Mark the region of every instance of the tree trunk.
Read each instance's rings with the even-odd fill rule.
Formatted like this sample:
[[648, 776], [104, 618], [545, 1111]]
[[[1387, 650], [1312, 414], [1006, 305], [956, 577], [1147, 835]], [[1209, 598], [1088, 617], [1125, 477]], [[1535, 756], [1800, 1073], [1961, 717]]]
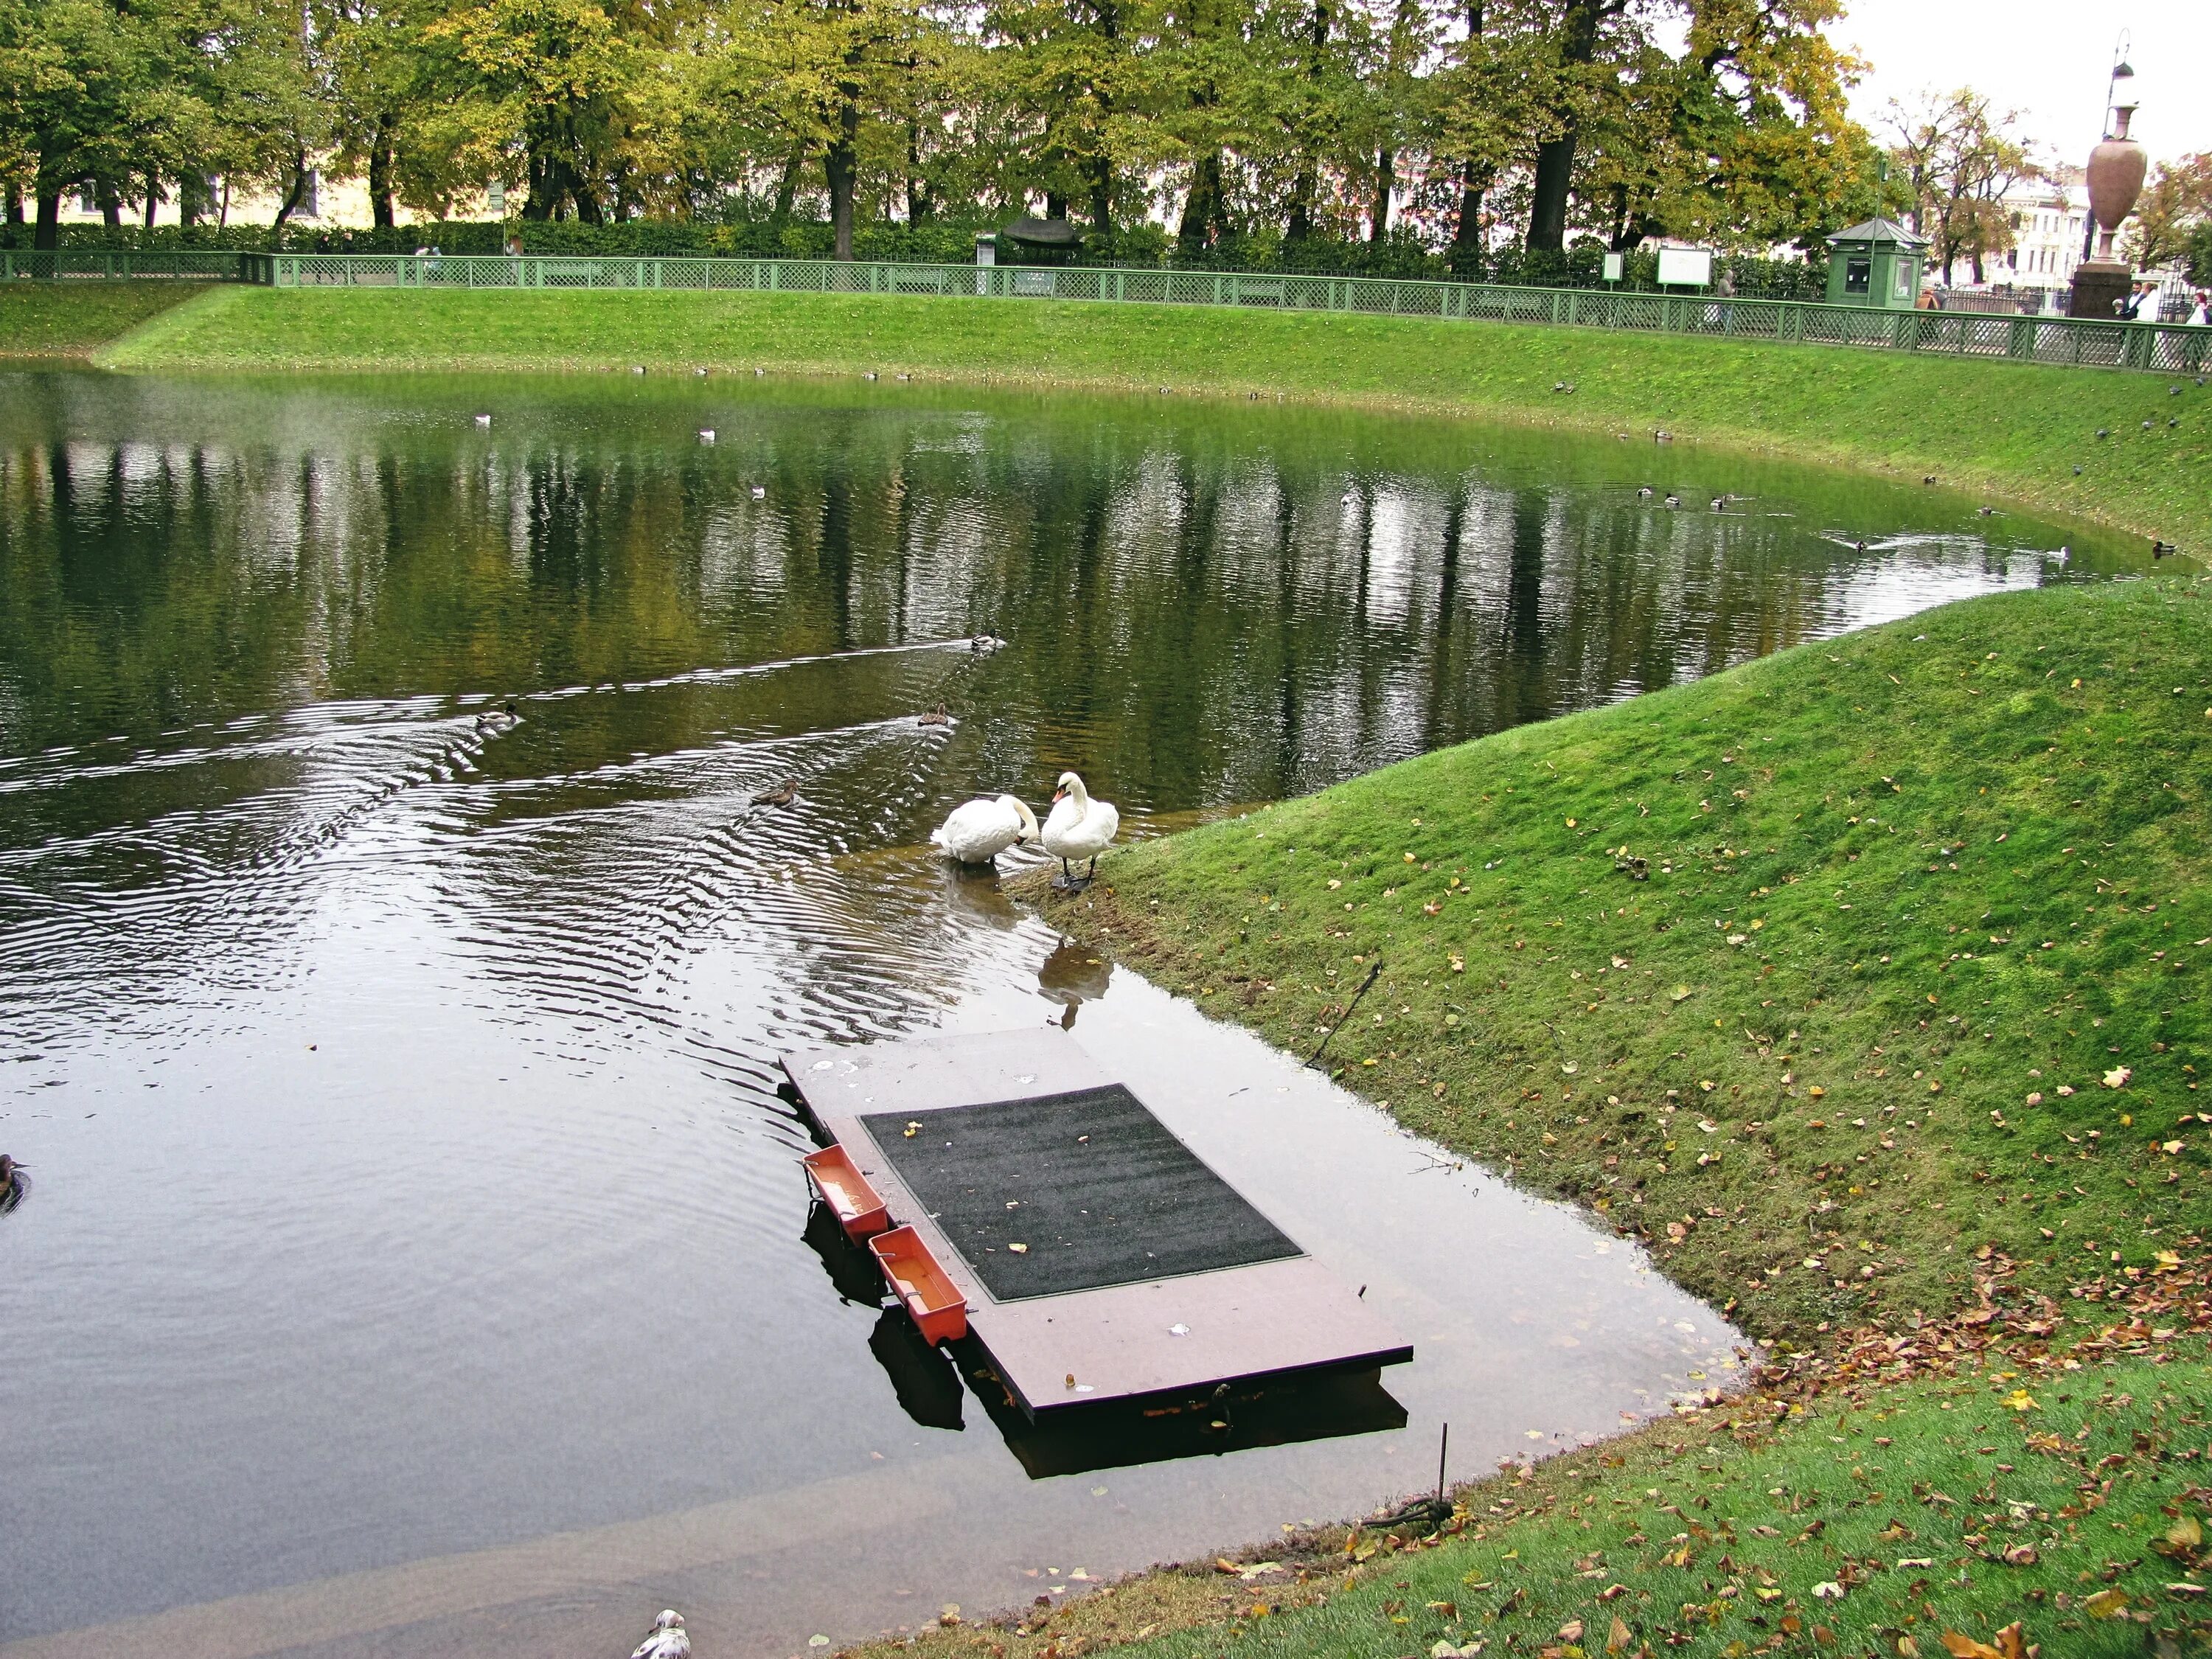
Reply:
[[1178, 228], [1178, 241], [1186, 253], [1200, 253], [1212, 245], [1214, 230], [1225, 217], [1220, 155], [1217, 150], [1205, 157], [1194, 168]]
[[50, 252], [57, 250], [58, 243], [59, 214], [62, 195], [59, 190], [49, 191], [41, 191], [37, 197], [37, 216], [33, 243], [35, 251]]
[[562, 165], [562, 173], [568, 193], [574, 202], [577, 219], [581, 222], [595, 226], [607, 222], [608, 216], [593, 190], [573, 165], [564, 161]]
[[1532, 211], [1526, 246], [1532, 251], [1561, 252], [1564, 248], [1568, 190], [1578, 137], [1571, 125], [1561, 137], [1539, 146], [1533, 190]]
[[806, 146], [803, 141], [794, 144], [786, 161], [778, 185], [771, 216], [771, 223], [779, 228], [788, 222], [793, 209], [795, 196], [806, 155]]
[[1048, 220], [1064, 220], [1066, 216], [1066, 198], [1063, 193], [1048, 191], [1046, 197], [1044, 216]]
[[[1286, 240], [1295, 241], [1307, 239], [1313, 234], [1312, 209], [1318, 185], [1316, 169], [1310, 152], [1303, 154], [1300, 167], [1294, 180], [1285, 234]], [[1314, 5], [1307, 27], [1307, 77], [1309, 83], [1320, 82], [1325, 70], [1323, 60], [1331, 26], [1330, 7], [1322, 0]]]
[[1471, 157], [1462, 166], [1461, 198], [1449, 258], [1449, 268], [1462, 276], [1480, 276], [1485, 248], [1482, 222], [1483, 206], [1488, 179], [1488, 170]]
[[304, 198], [308, 175], [307, 163], [304, 146], [295, 149], [292, 183], [276, 216], [271, 226], [272, 241], [280, 235], [287, 222]]
[[1114, 232], [1112, 212], [1114, 175], [1111, 157], [1102, 151], [1092, 158], [1091, 165], [1091, 195], [1090, 215], [1095, 235], [1109, 242]]
[[20, 189], [11, 183], [4, 190], [4, 222], [10, 227], [21, 226], [24, 222], [23, 200]]
[[528, 151], [526, 160], [526, 193], [521, 216], [525, 221], [548, 222], [553, 219], [557, 193], [552, 174], [552, 168], [540, 151], [533, 147]]
[[927, 184], [921, 177], [919, 149], [918, 124], [909, 122], [908, 131], [907, 167], [905, 193], [908, 228], [915, 228], [933, 217], [933, 205], [929, 198]]
[[379, 115], [368, 159], [368, 188], [371, 204], [374, 225], [379, 228], [392, 228], [395, 224], [392, 184], [393, 158], [392, 129], [396, 122], [389, 112]]
[[1381, 243], [1386, 237], [1395, 179], [1395, 152], [1386, 147], [1379, 152], [1376, 165], [1375, 192], [1370, 211], [1370, 243]]
[[157, 174], [149, 168], [145, 174], [145, 204], [143, 224], [145, 229], [151, 230], [155, 227], [157, 210], [162, 198]]
[[104, 227], [110, 230], [118, 230], [121, 226], [121, 202], [119, 193], [112, 185], [103, 184], [96, 186], [96, 197], [101, 214]]
[[[1564, 252], [1569, 191], [1579, 138], [1578, 125], [1570, 115], [1558, 137], [1538, 146], [1532, 193], [1532, 210], [1526, 246], [1532, 251]], [[1607, 0], [1568, 0], [1561, 21], [1560, 63], [1570, 70], [1588, 65], [1595, 59], [1601, 10]]]
[[835, 258], [842, 262], [853, 259], [854, 216], [857, 169], [858, 87], [841, 86], [837, 136], [825, 151], [825, 176], [830, 193]]

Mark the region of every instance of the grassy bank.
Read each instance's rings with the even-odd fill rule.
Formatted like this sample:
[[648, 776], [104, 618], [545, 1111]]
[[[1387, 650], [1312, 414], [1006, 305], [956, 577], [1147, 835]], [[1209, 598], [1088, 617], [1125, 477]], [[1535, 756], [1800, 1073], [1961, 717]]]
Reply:
[[167, 310], [205, 291], [203, 284], [188, 283], [71, 281], [62, 283], [20, 281], [0, 287], [0, 361], [10, 357], [85, 357]]
[[2195, 546], [2212, 545], [2212, 498], [2201, 486], [2212, 452], [2212, 391], [2143, 375], [1590, 331], [1328, 314], [824, 295], [234, 290], [215, 291], [112, 345], [100, 361], [127, 369], [687, 368], [691, 367], [880, 373], [1244, 397], [1274, 396], [1534, 419], [1625, 432], [1646, 443], [1655, 429], [1745, 447], [1942, 478]]
[[1376, 962], [1382, 975], [1331, 1048], [1347, 1080], [1419, 1130], [1597, 1210], [1653, 1247], [1670, 1276], [1735, 1314], [1755, 1335], [1806, 1345], [1832, 1326], [1936, 1314], [1969, 1298], [1977, 1251], [1990, 1248], [2020, 1262], [2021, 1284], [2060, 1297], [2086, 1276], [2137, 1276], [2212, 1218], [2212, 1109], [2197, 1088], [2212, 1026], [2203, 993], [2211, 967], [2212, 586], [2179, 580], [2061, 586], [1978, 599], [1633, 700], [1407, 762], [1308, 798], [1116, 854], [1082, 899], [1043, 898], [1048, 916], [1288, 1048], [1312, 1049]]
[[924, 1648], [979, 1659], [1127, 1645], [1133, 1656], [1516, 1654], [2002, 1656], [2211, 1651], [2206, 1251], [2212, 1113], [2198, 1097], [2212, 927], [2205, 781], [2212, 773], [2212, 585], [2182, 580], [2054, 588], [1975, 599], [1607, 708], [1482, 739], [1291, 802], [1113, 854], [1088, 895], [1036, 897], [1054, 921], [1284, 1046], [1310, 1050], [1381, 971], [1332, 1042], [1339, 1074], [1414, 1127], [1596, 1212], [1775, 1346], [1779, 1360], [1753, 1394], [1468, 1488], [1437, 1541], [1344, 1533], [1140, 1578], [1094, 1601], [928, 1634]]
[[[1624, 1655], [1738, 1659], [1753, 1653], [2021, 1659], [2034, 1643], [2051, 1659], [2203, 1652], [2212, 1629], [2204, 1608], [2209, 1492], [2203, 1483], [2208, 1376], [2201, 1338], [2186, 1338], [2154, 1358], [2124, 1352], [2039, 1364], [1996, 1351], [1926, 1366], [1897, 1361], [1888, 1382], [1742, 1400], [1462, 1490], [1454, 1521], [1436, 1538], [1341, 1527], [1292, 1538], [1271, 1549], [1158, 1571], [1096, 1596], [929, 1632], [910, 1644], [932, 1659], [1060, 1659], [1111, 1646], [1135, 1659], [1329, 1655], [1334, 1659]], [[861, 1654], [891, 1659], [890, 1644]]]

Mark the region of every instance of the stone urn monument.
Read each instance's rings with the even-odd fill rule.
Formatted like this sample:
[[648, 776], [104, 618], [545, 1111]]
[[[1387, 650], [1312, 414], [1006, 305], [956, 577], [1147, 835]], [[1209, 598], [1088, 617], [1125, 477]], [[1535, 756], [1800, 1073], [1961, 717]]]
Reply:
[[2068, 315], [2077, 318], [2112, 319], [2130, 292], [2134, 280], [2132, 270], [2115, 256], [2115, 234], [2135, 206], [2146, 177], [2148, 163], [2143, 148], [2128, 135], [2135, 106], [2118, 107], [2116, 132], [2094, 148], [2087, 163], [2087, 178], [2090, 207], [2100, 230], [2097, 256], [2075, 269]]

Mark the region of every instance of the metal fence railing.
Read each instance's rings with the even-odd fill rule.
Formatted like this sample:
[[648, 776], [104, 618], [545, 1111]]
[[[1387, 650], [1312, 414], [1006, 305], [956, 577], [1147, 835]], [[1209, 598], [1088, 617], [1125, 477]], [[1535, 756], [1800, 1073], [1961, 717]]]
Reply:
[[2212, 328], [2002, 313], [1886, 310], [1787, 301], [1338, 276], [1086, 267], [1040, 267], [635, 256], [324, 255], [285, 253], [0, 253], [0, 277], [166, 277], [242, 282], [282, 288], [369, 287], [488, 289], [651, 289], [829, 292], [1206, 306], [1511, 322], [1831, 345], [2191, 375], [2212, 367]]

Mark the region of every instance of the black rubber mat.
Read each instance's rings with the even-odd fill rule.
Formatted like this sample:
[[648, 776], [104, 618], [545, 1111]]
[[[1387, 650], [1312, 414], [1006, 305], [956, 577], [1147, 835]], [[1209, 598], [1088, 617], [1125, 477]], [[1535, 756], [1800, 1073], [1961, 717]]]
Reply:
[[1297, 1256], [1299, 1248], [1186, 1147], [1125, 1086], [1114, 1086], [907, 1115], [878, 1112], [861, 1120], [897, 1172], [996, 1298], [1012, 1301]]

